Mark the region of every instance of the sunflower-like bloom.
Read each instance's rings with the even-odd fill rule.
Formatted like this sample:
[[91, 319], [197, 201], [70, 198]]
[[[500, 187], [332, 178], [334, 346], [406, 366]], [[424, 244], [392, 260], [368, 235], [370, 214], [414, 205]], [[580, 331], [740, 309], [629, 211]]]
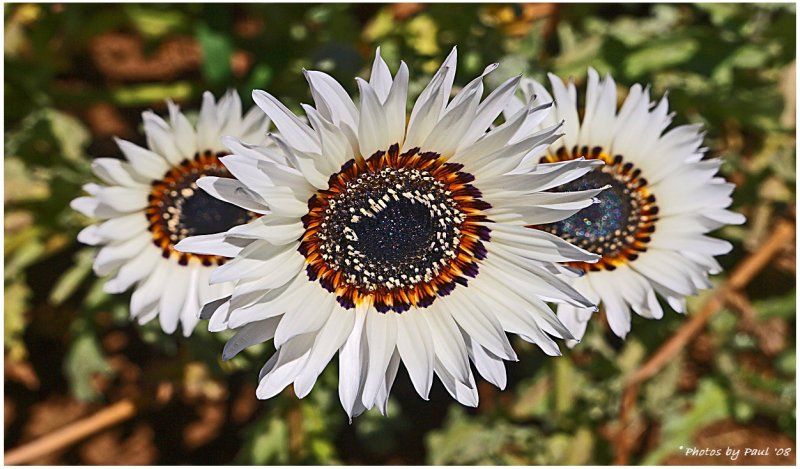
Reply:
[[113, 276], [103, 285], [107, 293], [120, 293], [135, 285], [130, 304], [131, 317], [143, 324], [158, 316], [161, 328], [168, 333], [173, 333], [181, 322], [183, 335], [190, 336], [199, 319], [202, 304], [232, 292], [232, 285], [209, 285], [208, 280], [213, 268], [224, 263], [225, 257], [213, 255], [195, 255], [178, 252], [174, 246], [186, 237], [221, 232], [256, 218], [265, 212], [254, 206], [238, 207], [210, 196], [198, 188], [197, 180], [205, 176], [232, 177], [219, 158], [227, 153], [220, 143], [220, 135], [234, 135], [254, 141], [264, 141], [269, 121], [255, 106], [243, 117], [240, 97], [234, 92], [228, 93], [216, 103], [212, 94], [205, 92], [196, 128], [175, 104], [168, 100], [169, 122], [150, 111], [143, 112], [144, 129], [147, 139], [147, 149], [118, 138], [117, 143], [126, 159], [98, 158], [92, 162], [93, 171], [104, 184], [90, 183], [83, 187], [89, 195], [72, 200], [71, 208], [103, 222], [86, 227], [79, 233], [78, 240], [86, 244], [100, 246], [93, 265], [95, 272], [102, 276]]
[[464, 405], [477, 406], [478, 395], [470, 361], [484, 378], [501, 388], [507, 384], [503, 360], [517, 360], [506, 333], [515, 333], [552, 356], [560, 353], [553, 338], [573, 338], [546, 302], [589, 308], [593, 306], [564, 280], [575, 273], [558, 262], [593, 262], [599, 257], [546, 232], [529, 230], [527, 225], [557, 222], [592, 204], [601, 189], [557, 193], [548, 191], [586, 174], [603, 162], [584, 160], [539, 164], [539, 156], [559, 137], [557, 124], [516, 139], [520, 127], [544, 120], [550, 106], [524, 105], [500, 126], [491, 127], [516, 90], [521, 77], [510, 78], [483, 99], [483, 77], [497, 67], [492, 65], [450, 99], [456, 67], [455, 48], [406, 114], [409, 73], [403, 62], [394, 76], [377, 52], [369, 82], [357, 78], [361, 101], [356, 105], [336, 80], [319, 71], [305, 71], [315, 106], [303, 105], [308, 125], [267, 92], [255, 91], [252, 97], [281, 133], [273, 138], [280, 152], [225, 137], [231, 155], [220, 159], [237, 180], [214, 177], [201, 178], [199, 185], [221, 199], [240, 206], [268, 209], [271, 213], [218, 235], [182, 240], [178, 249], [209, 255], [236, 255], [212, 273], [211, 282], [235, 282], [232, 294], [206, 306], [212, 331], [231, 327], [237, 331], [223, 351], [225, 360], [252, 344], [272, 340], [277, 351], [261, 370], [257, 397], [267, 399], [292, 383], [298, 397], [306, 396], [329, 361], [339, 352], [339, 399], [350, 417], [376, 406], [383, 413], [400, 363], [404, 364], [419, 395], [426, 399], [435, 373], [452, 396]]
[[[558, 190], [568, 191], [583, 190], [604, 186], [609, 188], [598, 195], [599, 202], [566, 219], [552, 223], [532, 225], [534, 237], [544, 230], [600, 256], [598, 263], [573, 262], [568, 265], [586, 274], [571, 280], [572, 286], [604, 309], [609, 326], [616, 335], [624, 338], [631, 328], [631, 310], [645, 318], [660, 319], [663, 313], [657, 294], [679, 313], [685, 311], [685, 297], [710, 286], [708, 275], [719, 273], [722, 269], [713, 256], [728, 253], [732, 247], [727, 241], [711, 237], [706, 233], [728, 224], [742, 224], [745, 217], [728, 210], [734, 186], [716, 174], [723, 160], [704, 157], [702, 126], [682, 125], [667, 130], [672, 120], [666, 95], [656, 103], [651, 101], [649, 89], [637, 84], [632, 86], [622, 105], [618, 109], [616, 84], [609, 75], [601, 81], [596, 71], [590, 68], [582, 120], [579, 115], [577, 91], [572, 83], [565, 84], [555, 75], [549, 75], [556, 110], [540, 123], [523, 130], [521, 136], [536, 134], [560, 118], [564, 123], [564, 135], [550, 146], [540, 162], [559, 163], [583, 159], [606, 162], [584, 176], [559, 186]], [[561, 303], [558, 307], [558, 316], [575, 337], [581, 338], [594, 309]], [[545, 86], [526, 78], [521, 84], [522, 96], [511, 101], [504, 112], [506, 116], [516, 115], [534, 95], [541, 102], [554, 102]]]

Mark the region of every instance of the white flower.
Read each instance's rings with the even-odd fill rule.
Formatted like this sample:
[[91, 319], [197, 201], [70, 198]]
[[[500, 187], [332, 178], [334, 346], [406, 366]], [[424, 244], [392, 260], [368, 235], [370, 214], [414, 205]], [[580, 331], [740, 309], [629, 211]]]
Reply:
[[516, 333], [551, 356], [561, 353], [550, 336], [570, 339], [570, 334], [545, 302], [551, 301], [585, 308], [593, 306], [562, 279], [575, 273], [556, 264], [563, 261], [593, 262], [598, 257], [545, 232], [532, 232], [524, 226], [558, 221], [591, 204], [601, 189], [567, 193], [545, 192], [583, 175], [601, 163], [596, 161], [537, 164], [546, 146], [557, 139], [558, 124], [522, 139], [512, 138], [523, 125], [540, 122], [549, 108], [527, 106], [487, 133], [516, 90], [520, 76], [505, 81], [483, 100], [483, 77], [497, 67], [492, 65], [449, 100], [456, 67], [455, 48], [406, 116], [408, 69], [403, 62], [394, 78], [377, 51], [369, 83], [359, 78], [360, 106], [356, 106], [336, 80], [318, 70], [305, 72], [316, 107], [304, 106], [309, 127], [268, 92], [254, 91], [254, 99], [279, 129], [278, 152], [224, 138], [232, 154], [221, 161], [250, 191], [226, 191], [228, 180], [204, 177], [202, 186], [216, 196], [239, 205], [266, 204], [272, 213], [228, 231], [225, 241], [213, 244], [204, 238], [187, 238], [178, 249], [224, 256], [237, 249], [236, 258], [213, 272], [211, 282], [236, 282], [232, 295], [207, 306], [204, 316], [212, 313], [210, 330], [237, 329], [222, 355], [227, 360], [248, 346], [272, 339], [277, 350], [261, 371], [257, 395], [265, 400], [292, 383], [299, 398], [307, 395], [333, 355], [339, 351], [339, 396], [349, 417], [377, 405], [383, 413], [401, 360], [404, 364], [419, 395], [426, 399], [435, 373], [452, 396], [464, 405], [477, 406], [478, 395], [470, 360], [482, 376], [502, 389], [507, 384], [503, 360], [517, 360], [505, 332]]
[[127, 159], [99, 158], [92, 162], [93, 171], [105, 184], [88, 183], [83, 189], [91, 195], [73, 200], [71, 206], [82, 214], [105, 221], [87, 227], [79, 233], [78, 240], [86, 244], [101, 246], [94, 261], [94, 270], [99, 276], [114, 275], [103, 287], [107, 293], [120, 293], [136, 285], [130, 304], [131, 316], [142, 324], [158, 316], [161, 327], [167, 333], [173, 333], [181, 321], [184, 336], [190, 336], [199, 319], [200, 307], [207, 302], [232, 291], [232, 285], [207, 285], [212, 268], [225, 262], [225, 257], [186, 254], [174, 250], [175, 244], [187, 236], [223, 232], [234, 226], [248, 221], [264, 213], [264, 206], [237, 207], [219, 200], [198, 189], [197, 178], [210, 175], [227, 177], [231, 174], [219, 162], [219, 157], [227, 153], [220, 143], [220, 135], [234, 135], [254, 141], [264, 141], [269, 120], [254, 106], [243, 118], [240, 97], [234, 92], [228, 92], [217, 104], [211, 94], [206, 91], [195, 129], [174, 103], [168, 101], [170, 120], [166, 121], [151, 111], [144, 112], [143, 117], [148, 149], [117, 138], [117, 143]]
[[[720, 273], [721, 267], [713, 257], [731, 251], [730, 242], [707, 236], [708, 232], [728, 224], [742, 224], [745, 217], [728, 210], [734, 186], [716, 175], [722, 159], [704, 158], [703, 135], [700, 125], [681, 125], [666, 131], [672, 120], [665, 95], [657, 104], [650, 101], [649, 89], [636, 84], [632, 87], [621, 107], [617, 109], [616, 85], [608, 75], [601, 82], [596, 71], [589, 68], [585, 112], [580, 120], [575, 86], [571, 82], [566, 85], [556, 76], [549, 75], [556, 111], [536, 126], [523, 130], [521, 136], [539, 131], [559, 119], [564, 121], [564, 136], [550, 146], [542, 162], [562, 162], [582, 158], [605, 161], [606, 165], [596, 169], [581, 178], [560, 186], [559, 190], [584, 190], [603, 185], [611, 185], [599, 196], [600, 202], [560, 222], [536, 226], [601, 256], [601, 260], [593, 264], [574, 262], [569, 264], [587, 273], [572, 280], [572, 285], [584, 295], [602, 306], [612, 331], [623, 339], [630, 329], [630, 310], [646, 318], [660, 319], [664, 313], [655, 294], [661, 295], [678, 313], [685, 311], [685, 297], [710, 286], [708, 274]], [[563, 303], [558, 306], [558, 316], [576, 337], [582, 337], [593, 310]], [[524, 100], [514, 99], [504, 112], [507, 117], [513, 115], [533, 96], [545, 103], [553, 101], [549, 92], [538, 82], [525, 79], [522, 84]]]

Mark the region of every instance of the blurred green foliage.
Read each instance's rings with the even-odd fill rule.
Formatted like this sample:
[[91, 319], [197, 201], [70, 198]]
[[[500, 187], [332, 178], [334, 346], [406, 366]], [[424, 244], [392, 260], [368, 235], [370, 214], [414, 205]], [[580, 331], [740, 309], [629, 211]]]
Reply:
[[[492, 61], [503, 66], [488, 78], [491, 87], [520, 72], [542, 80], [548, 71], [583, 82], [588, 65], [613, 74], [622, 91], [635, 82], [650, 83], [655, 97], [668, 92], [676, 123], [699, 122], [706, 126], [711, 154], [725, 157], [724, 174], [738, 184], [734, 208], [748, 215], [748, 225], [723, 229], [719, 235], [735, 243], [735, 251], [720, 261], [730, 268], [761, 243], [778, 217], [793, 216], [795, 195], [795, 6], [790, 4], [678, 4], [450, 5], [446, 4], [202, 5], [183, 4], [65, 5], [5, 4], [5, 360], [33, 363], [39, 375], [55, 375], [44, 382], [66, 383], [75, 399], [100, 401], [109, 398], [91, 384], [94, 376], [114, 374], [100, 340], [111, 330], [124, 328], [165, 363], [146, 369], [146, 380], [181, 383], [188, 363], [204, 362], [212, 382], [254, 381], [272, 346], [255, 347], [226, 364], [216, 358], [226, 334], [199, 333], [190, 340], [164, 337], [156, 326], [127, 326], [127, 295], [106, 296], [91, 271], [92, 252], [77, 245], [75, 234], [87, 222], [67, 207], [90, 177], [91, 158], [118, 155], [110, 137], [114, 132], [141, 142], [137, 113], [151, 106], [162, 113], [168, 96], [191, 109], [206, 89], [218, 94], [233, 86], [249, 102], [252, 88], [267, 89], [295, 109], [310, 98], [301, 68], [326, 70], [355, 95], [355, 76], [366, 76], [377, 45], [392, 67], [405, 60], [412, 71], [411, 95], [419, 92], [452, 46], [459, 45], [457, 85], [462, 85]], [[299, 401], [288, 392], [259, 406], [255, 418], [228, 437], [241, 464], [334, 463], [527, 464], [602, 464], [612, 462], [611, 434], [617, 417], [623, 380], [680, 327], [685, 318], [669, 312], [661, 322], [634, 318], [633, 331], [624, 343], [610, 335], [599, 317], [591, 323], [584, 342], [558, 359], [548, 359], [527, 344], [518, 342], [521, 362], [509, 366], [509, 386], [504, 392], [481, 386], [481, 406], [476, 410], [462, 408], [436, 388], [428, 404], [416, 397], [401, 371], [387, 419], [370, 412], [349, 425], [337, 402], [335, 365], [329, 366], [308, 398]], [[775, 263], [747, 288], [756, 323], [744, 325], [741, 312], [726, 309], [717, 313], [699, 340], [644, 386], [636, 421], [650, 430], [632, 462], [663, 463], [710, 423], [728, 419], [741, 426], [760, 425], [795, 439], [795, 312], [794, 267]], [[183, 37], [193, 45], [177, 56], [156, 61], [169, 41]], [[59, 344], [61, 364], [39, 361], [36, 353], [54, 341]], [[126, 76], [113, 58], [122, 50], [141, 63]], [[135, 39], [134, 51], [113, 48], [111, 33]], [[690, 315], [703, 301], [703, 296], [689, 300]], [[189, 452], [175, 461], [193, 461]]]

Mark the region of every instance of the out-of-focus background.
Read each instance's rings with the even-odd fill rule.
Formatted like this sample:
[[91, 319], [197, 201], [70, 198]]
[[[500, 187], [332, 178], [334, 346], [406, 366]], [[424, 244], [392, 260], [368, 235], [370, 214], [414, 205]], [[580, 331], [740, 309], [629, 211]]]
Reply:
[[[527, 4], [505, 5], [341, 4], [307, 5], [5, 4], [4, 9], [5, 68], [4, 149], [5, 208], [4, 421], [6, 452], [43, 438], [66, 437], [68, 443], [27, 453], [27, 460], [42, 464], [263, 464], [308, 463], [381, 464], [726, 464], [725, 447], [772, 449], [768, 455], [741, 455], [733, 463], [794, 464], [796, 414], [795, 217], [795, 7], [791, 5], [706, 4], [636, 5]], [[719, 259], [728, 272], [713, 279], [718, 289], [690, 299], [688, 316], [668, 311], [661, 322], [634, 317], [632, 332], [624, 342], [613, 336], [600, 316], [593, 319], [584, 342], [561, 358], [548, 358], [528, 343], [515, 342], [521, 362], [508, 364], [509, 386], [502, 392], [481, 381], [479, 408], [470, 410], [452, 401], [437, 381], [427, 403], [417, 397], [404, 370], [398, 375], [386, 418], [371, 412], [349, 423], [337, 400], [335, 360], [307, 399], [297, 400], [290, 389], [266, 403], [255, 400], [256, 373], [271, 352], [271, 345], [256, 346], [229, 363], [218, 359], [225, 336], [199, 331], [190, 339], [162, 334], [155, 323], [142, 327], [127, 323], [129, 295], [105, 296], [91, 270], [92, 250], [78, 244], [74, 235], [88, 221], [67, 207], [90, 177], [89, 164], [94, 157], [120, 156], [113, 135], [143, 143], [139, 115], [146, 108], [165, 113], [165, 97], [195, 110], [206, 88], [218, 95], [234, 86], [249, 104], [251, 89], [267, 89], [293, 107], [312, 101], [300, 69], [321, 69], [333, 75], [355, 94], [355, 76], [366, 76], [377, 45], [394, 70], [403, 58], [412, 70], [412, 94], [418, 92], [453, 45], [459, 45], [457, 85], [463, 85], [493, 61], [502, 67], [488, 78], [490, 87], [522, 71], [541, 80], [548, 70], [584, 84], [587, 65], [614, 74], [621, 91], [636, 82], [651, 83], [654, 96], [668, 92], [676, 123], [705, 123], [710, 154], [724, 158], [723, 174], [738, 185], [733, 208], [748, 216], [747, 225], [725, 228], [716, 234], [734, 243], [734, 252]], [[690, 448], [723, 448], [721, 456], [687, 456]], [[92, 428], [86, 437], [76, 438], [76, 421]]]

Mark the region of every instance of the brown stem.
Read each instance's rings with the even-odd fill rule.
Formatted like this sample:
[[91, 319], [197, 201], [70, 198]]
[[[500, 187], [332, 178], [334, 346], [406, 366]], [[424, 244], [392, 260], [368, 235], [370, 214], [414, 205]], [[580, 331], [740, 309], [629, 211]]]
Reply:
[[126, 399], [109, 406], [86, 418], [73, 423], [31, 442], [4, 453], [4, 465], [17, 465], [34, 462], [49, 454], [68, 447], [97, 432], [129, 419], [135, 415], [137, 408], [132, 400]]
[[716, 289], [697, 313], [692, 315], [690, 319], [641, 366], [627, 378], [622, 395], [619, 420], [615, 439], [615, 464], [624, 465], [628, 463], [632, 447], [634, 443], [629, 431], [631, 415], [634, 411], [641, 383], [654, 376], [682, 350], [696, 334], [700, 332], [712, 315], [724, 305], [727, 294], [745, 287], [787, 243], [792, 243], [795, 235], [795, 227], [793, 222], [782, 220], [775, 228], [768, 240], [756, 251], [739, 263], [732, 272], [727, 281]]

